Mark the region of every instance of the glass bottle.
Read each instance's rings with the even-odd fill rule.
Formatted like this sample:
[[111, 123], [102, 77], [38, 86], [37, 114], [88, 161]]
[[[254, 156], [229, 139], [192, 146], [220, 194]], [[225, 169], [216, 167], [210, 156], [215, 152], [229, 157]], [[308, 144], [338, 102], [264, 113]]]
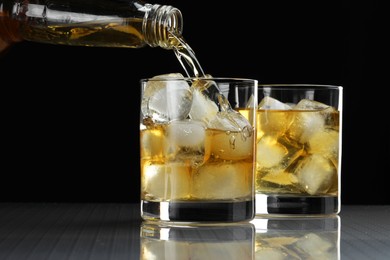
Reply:
[[71, 45], [86, 46], [109, 47], [139, 48], [147, 46], [154, 47], [160, 47], [171, 50], [182, 33], [183, 20], [180, 10], [172, 6], [146, 3], [141, 0], [48, 0], [0, 0], [0, 51], [15, 42], [25, 40], [45, 43]]

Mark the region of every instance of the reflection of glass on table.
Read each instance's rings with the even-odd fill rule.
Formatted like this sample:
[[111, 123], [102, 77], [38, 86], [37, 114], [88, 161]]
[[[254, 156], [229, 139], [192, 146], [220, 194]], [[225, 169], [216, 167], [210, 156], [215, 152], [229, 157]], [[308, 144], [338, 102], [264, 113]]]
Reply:
[[256, 218], [250, 222], [255, 225], [256, 232], [255, 245], [255, 255], [256, 259], [273, 259], [288, 260], [309, 259], [340, 260], [340, 216], [330, 216], [332, 217], [316, 218]]
[[144, 222], [141, 226], [141, 260], [159, 259], [160, 260], [187, 259], [222, 259], [226, 260], [231, 259], [250, 260], [254, 259], [254, 240], [255, 232], [254, 225], [247, 222], [238, 224], [218, 225], [174, 226], [166, 226], [153, 223]]

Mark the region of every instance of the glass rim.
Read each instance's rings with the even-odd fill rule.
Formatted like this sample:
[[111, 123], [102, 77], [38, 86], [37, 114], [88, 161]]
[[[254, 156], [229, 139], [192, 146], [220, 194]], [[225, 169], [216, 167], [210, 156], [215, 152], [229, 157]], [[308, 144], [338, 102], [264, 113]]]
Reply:
[[337, 90], [344, 89], [342, 85], [325, 84], [309, 83], [274, 83], [270, 84], [262, 83], [258, 83], [258, 88], [270, 88], [280, 90], [304, 89], [323, 90], [334, 90], [339, 89]]
[[222, 82], [256, 82], [258, 85], [258, 80], [256, 79], [250, 78], [230, 77], [173, 77], [159, 78], [155, 78], [151, 77], [153, 78], [144, 78], [140, 79], [140, 82], [157, 81], [187, 81], [200, 80], [204, 80]]

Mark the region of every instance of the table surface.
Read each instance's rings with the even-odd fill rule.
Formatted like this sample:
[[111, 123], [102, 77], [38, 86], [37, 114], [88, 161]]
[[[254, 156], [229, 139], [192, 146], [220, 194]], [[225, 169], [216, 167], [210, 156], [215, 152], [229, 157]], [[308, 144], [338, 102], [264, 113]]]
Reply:
[[248, 223], [240, 223], [236, 225], [225, 225], [187, 228], [183, 227], [153, 227], [141, 221], [139, 204], [97, 203], [76, 204], [68, 203], [0, 203], [0, 259], [56, 259], [127, 259], [207, 259], [206, 256], [213, 257], [209, 259], [267, 259], [297, 259], [309, 258], [316, 259], [390, 259], [390, 206], [348, 205], [342, 206], [341, 213], [337, 216], [323, 218], [277, 219], [257, 218]]

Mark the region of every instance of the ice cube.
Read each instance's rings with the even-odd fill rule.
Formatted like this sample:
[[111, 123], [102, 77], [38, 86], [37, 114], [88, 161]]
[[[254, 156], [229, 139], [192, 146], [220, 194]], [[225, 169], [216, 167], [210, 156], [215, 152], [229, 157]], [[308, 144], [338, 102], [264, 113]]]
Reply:
[[221, 199], [225, 199], [244, 198], [250, 195], [252, 191], [253, 167], [252, 163], [246, 163], [242, 162], [238, 163], [232, 163], [230, 164], [225, 162], [223, 163], [208, 163], [200, 167], [193, 177], [193, 197], [200, 199], [208, 199], [212, 200]]
[[288, 105], [274, 98], [267, 96], [265, 96], [260, 102], [258, 106], [258, 109], [265, 110], [291, 110], [292, 108]]
[[281, 135], [285, 133], [290, 126], [293, 121], [293, 115], [290, 111], [280, 110], [259, 110], [258, 115], [257, 123], [258, 133], [262, 133], [258, 136], [260, 138], [262, 134], [275, 135]]
[[330, 159], [336, 166], [338, 162], [339, 146], [339, 132], [334, 130], [328, 129], [324, 129], [323, 131], [319, 131], [313, 134], [308, 141], [308, 152], [315, 154], [319, 154], [325, 157]]
[[295, 175], [288, 170], [291, 165], [294, 165], [297, 160], [304, 152], [303, 146], [301, 146], [297, 143], [283, 136], [277, 138], [273, 136], [266, 136], [268, 135], [262, 137], [257, 145], [256, 162], [257, 169], [256, 178], [257, 190], [260, 191], [265, 192], [271, 189], [281, 192], [297, 192], [299, 191], [295, 186], [297, 179]]
[[194, 164], [198, 165], [202, 163], [207, 160], [210, 155], [210, 144], [209, 139], [206, 139], [206, 128], [204, 123], [198, 121], [187, 119], [189, 120], [174, 121], [170, 122], [167, 126], [167, 132], [166, 138], [164, 144], [164, 153], [167, 159], [171, 161], [179, 161], [186, 162], [190, 161]]
[[212, 136], [210, 137], [211, 149], [211, 154], [216, 158], [227, 160], [232, 160], [251, 159], [253, 155], [254, 149], [254, 145], [253, 141], [254, 137], [254, 134], [248, 135], [243, 132], [228, 132], [216, 130], [212, 130]]
[[162, 201], [166, 200], [179, 199], [188, 199], [190, 194], [191, 176], [191, 169], [188, 165], [181, 163], [146, 163], [141, 166], [143, 167], [142, 184], [143, 189], [142, 191], [145, 197], [149, 200]]
[[303, 99], [299, 101], [296, 106], [293, 107], [293, 109], [298, 110], [323, 110], [329, 108], [330, 106], [317, 101], [312, 100], [308, 99]]
[[322, 131], [322, 129], [327, 128], [331, 128], [337, 130], [339, 126], [338, 117], [338, 111], [334, 108], [320, 102], [307, 99], [302, 99], [293, 109], [302, 112], [297, 112], [293, 122], [289, 128], [288, 133], [292, 138], [297, 140], [305, 144], [311, 137], [314, 134], [318, 131]]
[[162, 158], [163, 154], [163, 144], [164, 140], [165, 140], [163, 127], [156, 127], [158, 128], [146, 129], [141, 131], [140, 134], [140, 141], [141, 158], [146, 159], [153, 159]]
[[153, 77], [156, 81], [150, 80], [146, 84], [141, 103], [141, 110], [144, 116], [147, 117], [152, 118], [154, 122], [161, 123], [168, 122], [172, 120], [181, 120], [187, 118], [191, 109], [192, 99], [192, 92], [188, 83], [183, 79], [184, 77], [179, 73], [173, 73], [169, 74], [166, 74]]
[[297, 105], [293, 107], [294, 110], [305, 111], [310, 111], [314, 112], [315, 111], [317, 115], [321, 115], [323, 119], [325, 127], [327, 128], [338, 129], [339, 125], [339, 113], [335, 108], [320, 102], [312, 100], [306, 99], [302, 99]]
[[283, 136], [279, 137], [264, 135], [260, 140], [257, 145], [256, 161], [257, 161], [258, 168], [264, 170], [263, 168], [271, 168], [274, 170], [283, 170], [287, 168], [291, 163], [303, 153], [303, 147], [294, 141]]
[[178, 146], [187, 147], [194, 149], [197, 149], [204, 146], [205, 138], [205, 129], [206, 131], [205, 125], [201, 122], [193, 120], [183, 120], [181, 121], [172, 121], [167, 127], [167, 138], [168, 138], [167, 142]]
[[212, 80], [199, 79], [194, 81], [192, 85], [193, 89], [193, 102], [190, 117], [194, 119], [201, 120], [207, 123], [209, 128], [224, 129], [235, 131], [240, 130], [250, 125], [247, 119], [237, 111], [233, 110], [226, 96], [221, 93], [218, 85]]
[[226, 131], [233, 131], [242, 132], [246, 135], [252, 135], [253, 128], [247, 119], [237, 111], [233, 110], [227, 98], [221, 93], [218, 85], [211, 79], [199, 79], [194, 81], [192, 85], [193, 99], [192, 107], [190, 113], [190, 118], [193, 119], [202, 121], [206, 123], [208, 128], [225, 130]]
[[203, 94], [201, 90], [197, 88], [193, 88], [192, 91], [193, 96], [191, 109], [189, 113], [190, 118], [196, 120], [202, 121], [206, 123], [207, 124], [214, 119], [219, 110], [217, 104], [213, 101]]
[[265, 182], [264, 181], [272, 183], [280, 186], [284, 186], [293, 185], [296, 183], [297, 183], [297, 177], [293, 174], [288, 172], [282, 171], [278, 171], [272, 172], [272, 171], [266, 175], [262, 177], [261, 176], [261, 181]]
[[144, 90], [144, 94], [148, 96], [152, 96], [157, 91], [164, 87], [165, 81], [168, 80], [176, 79], [180, 80], [184, 79], [184, 76], [180, 73], [167, 73], [169, 74], [165, 74], [157, 75], [151, 78], [152, 80], [148, 81]]
[[290, 106], [279, 101], [273, 98], [266, 96], [262, 100], [259, 104], [258, 120], [257, 123], [258, 128], [258, 132], [262, 132], [268, 134], [276, 135], [280, 135], [284, 133], [288, 128], [292, 122], [293, 114], [288, 110], [292, 110]]
[[209, 124], [209, 128], [218, 129], [228, 131], [241, 131], [245, 130], [247, 131], [252, 129], [252, 127], [250, 123], [242, 114], [237, 111], [233, 110], [228, 110], [230, 111], [226, 111], [218, 112], [214, 118]]
[[318, 131], [323, 131], [325, 124], [325, 120], [323, 116], [319, 112], [315, 111], [303, 111], [296, 114], [294, 119], [292, 123], [287, 131], [288, 136], [297, 141], [303, 144], [307, 142], [311, 137], [314, 134]]
[[337, 171], [333, 163], [328, 159], [320, 155], [314, 154], [305, 158], [297, 167], [296, 172], [298, 179], [299, 184], [301, 188], [311, 195], [315, 195], [324, 194], [328, 192], [331, 188], [334, 183], [337, 182]]
[[284, 158], [288, 153], [288, 152], [287, 148], [280, 144], [277, 140], [277, 139], [271, 136], [263, 136], [258, 143], [257, 146], [256, 160], [258, 165], [258, 167], [263, 168], [263, 167], [268, 168], [274, 167], [280, 164]]
[[[192, 82], [192, 88], [197, 90], [201, 92], [206, 98], [207, 99], [215, 103], [216, 104], [218, 104], [220, 100], [218, 99], [222, 96], [221, 91], [221, 90], [217, 83], [213, 80], [211, 75], [207, 75], [203, 78], [198, 78]], [[230, 103], [228, 102], [224, 102], [228, 104]]]

